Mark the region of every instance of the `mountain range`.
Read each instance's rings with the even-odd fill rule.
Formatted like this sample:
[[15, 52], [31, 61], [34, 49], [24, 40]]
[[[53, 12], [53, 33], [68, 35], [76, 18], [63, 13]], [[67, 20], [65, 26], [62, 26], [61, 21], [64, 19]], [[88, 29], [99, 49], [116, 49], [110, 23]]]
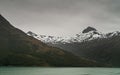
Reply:
[[72, 37], [60, 37], [50, 36], [42, 35], [38, 35], [30, 31], [26, 34], [33, 37], [51, 46], [60, 48], [66, 51], [71, 52], [76, 55], [80, 57], [81, 57], [91, 60], [102, 63], [108, 64], [115, 67], [120, 67], [120, 39], [120, 32], [118, 31], [106, 33], [99, 32], [98, 30], [93, 27], [88, 26], [90, 27], [88, 27], [81, 32]]
[[1, 14], [0, 16], [0, 66], [44, 66], [61, 67], [89, 67], [102, 66], [106, 66], [106, 65], [92, 60], [86, 59], [82, 57], [79, 57], [70, 52], [66, 51], [56, 47], [50, 46], [37, 39], [33, 37], [29, 36], [21, 30], [11, 25], [9, 21], [7, 21]]
[[89, 26], [90, 27], [88, 27], [81, 32], [75, 35], [76, 36], [68, 37], [60, 37], [52, 36], [40, 35], [35, 33], [31, 31], [28, 31], [27, 34], [28, 35], [33, 37], [39, 40], [40, 40], [45, 43], [55, 44], [64, 43], [64, 44], [69, 43], [74, 43], [79, 42], [88, 41], [100, 38], [107, 38], [120, 35], [120, 32], [118, 31], [107, 33], [106, 34], [98, 31], [94, 28]]

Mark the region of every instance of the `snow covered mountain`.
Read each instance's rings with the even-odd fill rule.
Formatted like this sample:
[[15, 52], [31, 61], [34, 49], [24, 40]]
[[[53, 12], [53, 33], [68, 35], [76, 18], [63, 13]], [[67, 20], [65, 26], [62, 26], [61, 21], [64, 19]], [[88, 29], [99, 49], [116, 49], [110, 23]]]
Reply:
[[61, 43], [65, 44], [66, 43], [70, 43], [79, 42], [88, 41], [100, 38], [106, 38], [114, 36], [120, 35], [120, 32], [119, 31], [108, 33], [106, 34], [98, 31], [94, 28], [92, 27], [88, 27], [81, 32], [72, 37], [59, 37], [53, 36], [39, 35], [32, 32], [31, 31], [27, 32], [28, 35], [33, 37], [39, 40], [40, 40], [45, 43], [50, 43], [54, 44]]
[[51, 46], [56, 47], [57, 47], [64, 50], [72, 53], [76, 55], [77, 56], [89, 59], [90, 60], [91, 60], [103, 63], [109, 64], [109, 65], [117, 67], [120, 66], [120, 60], [119, 62], [120, 56], [120, 32], [118, 31], [107, 33], [103, 33], [96, 30], [96, 29], [92, 27], [88, 27], [81, 32], [72, 37], [58, 37], [52, 36], [38, 35], [32, 32], [29, 32], [27, 33], [28, 35], [36, 38]]

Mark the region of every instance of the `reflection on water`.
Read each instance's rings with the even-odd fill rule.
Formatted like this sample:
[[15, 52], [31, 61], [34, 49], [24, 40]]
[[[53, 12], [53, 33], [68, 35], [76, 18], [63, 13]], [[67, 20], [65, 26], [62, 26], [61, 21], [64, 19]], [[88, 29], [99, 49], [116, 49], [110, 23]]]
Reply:
[[120, 68], [49, 68], [35, 67], [0, 67], [0, 75], [120, 75]]

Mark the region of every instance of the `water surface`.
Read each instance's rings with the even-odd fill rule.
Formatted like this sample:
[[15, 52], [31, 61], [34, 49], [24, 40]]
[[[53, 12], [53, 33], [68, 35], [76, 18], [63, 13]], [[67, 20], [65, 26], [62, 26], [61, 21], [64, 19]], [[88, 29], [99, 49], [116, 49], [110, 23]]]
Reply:
[[35, 67], [0, 67], [0, 75], [120, 75], [120, 68], [49, 68]]

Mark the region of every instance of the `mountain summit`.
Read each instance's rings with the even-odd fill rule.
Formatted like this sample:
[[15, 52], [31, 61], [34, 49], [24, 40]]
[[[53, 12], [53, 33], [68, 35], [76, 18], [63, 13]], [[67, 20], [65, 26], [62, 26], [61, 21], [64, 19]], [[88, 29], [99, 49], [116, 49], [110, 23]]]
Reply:
[[89, 26], [90, 27], [88, 27], [81, 32], [83, 33], [87, 33], [91, 31], [98, 31], [94, 28]]

